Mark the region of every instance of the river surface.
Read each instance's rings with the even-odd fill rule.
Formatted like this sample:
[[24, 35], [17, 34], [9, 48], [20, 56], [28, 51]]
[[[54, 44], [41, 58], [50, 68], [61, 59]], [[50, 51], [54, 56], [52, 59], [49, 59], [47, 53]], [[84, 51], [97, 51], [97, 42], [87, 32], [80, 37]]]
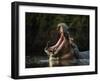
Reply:
[[[26, 68], [34, 68], [39, 67], [37, 68], [42, 67], [48, 67], [49, 65], [48, 60], [48, 56], [26, 56], [26, 63], [25, 61]], [[79, 65], [89, 65], [89, 51], [83, 51], [85, 52], [80, 52], [78, 62], [77, 60], [78, 64]]]

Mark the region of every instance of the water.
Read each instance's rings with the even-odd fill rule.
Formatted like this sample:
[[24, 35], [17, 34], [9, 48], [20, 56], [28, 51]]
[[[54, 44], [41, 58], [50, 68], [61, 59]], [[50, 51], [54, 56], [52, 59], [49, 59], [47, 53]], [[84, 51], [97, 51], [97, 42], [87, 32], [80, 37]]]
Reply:
[[[36, 68], [39, 67], [37, 68], [42, 67], [49, 67], [49, 63], [48, 59], [50, 59], [46, 56], [26, 56], [26, 63], [25, 61], [26, 68]], [[83, 51], [85, 52], [80, 52], [78, 62], [77, 60], [77, 65], [89, 65], [89, 51]]]

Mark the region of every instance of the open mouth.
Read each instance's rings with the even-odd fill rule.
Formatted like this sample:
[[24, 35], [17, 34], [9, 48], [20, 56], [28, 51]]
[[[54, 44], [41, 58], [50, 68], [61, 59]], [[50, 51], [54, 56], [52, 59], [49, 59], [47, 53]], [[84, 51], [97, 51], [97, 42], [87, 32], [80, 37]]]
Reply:
[[[56, 32], [53, 34], [52, 32], [53, 38], [52, 37], [53, 40], [48, 42], [48, 51], [53, 53], [52, 54], [54, 54], [54, 52], [59, 48], [63, 46], [61, 46], [64, 40], [64, 35], [60, 32]], [[50, 46], [49, 47], [49, 45], [50, 45]]]
[[59, 39], [61, 34], [59, 34], [61, 33], [57, 31], [53, 31], [50, 33], [50, 37], [48, 43], [48, 47], [50, 47], [54, 45], [58, 42]]

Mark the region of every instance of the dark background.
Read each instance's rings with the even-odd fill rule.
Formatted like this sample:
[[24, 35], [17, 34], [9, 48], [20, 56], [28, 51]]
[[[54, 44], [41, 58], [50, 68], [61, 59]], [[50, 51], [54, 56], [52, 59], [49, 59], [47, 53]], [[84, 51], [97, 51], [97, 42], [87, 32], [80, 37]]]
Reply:
[[[48, 65], [47, 58], [48, 60], [48, 58], [45, 52], [44, 53], [44, 49], [48, 40], [50, 39], [50, 33], [51, 31], [56, 29], [57, 25], [58, 24], [63, 22], [67, 24], [69, 27], [69, 31], [71, 35], [74, 39], [74, 42], [77, 44], [80, 51], [85, 51], [89, 50], [89, 16], [83, 15], [77, 15], [61, 14], [55, 14], [39, 13], [26, 13], [25, 16], [26, 20], [25, 18], [26, 26], [26, 68], [41, 67], [47, 67]], [[43, 61], [40, 61], [41, 60]]]

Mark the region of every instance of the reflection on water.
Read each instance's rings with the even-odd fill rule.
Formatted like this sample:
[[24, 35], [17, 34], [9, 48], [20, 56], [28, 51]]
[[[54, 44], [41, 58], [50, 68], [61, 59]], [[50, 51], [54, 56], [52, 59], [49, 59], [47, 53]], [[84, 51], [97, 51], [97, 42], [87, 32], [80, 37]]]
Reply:
[[48, 67], [48, 57], [44, 56], [26, 56], [26, 68], [41, 67]]
[[[25, 63], [27, 69], [28, 68], [34, 68], [39, 67], [37, 68], [42, 67], [48, 67], [49, 65], [48, 59], [50, 59], [46, 56], [41, 56], [37, 55], [39, 56], [26, 56], [26, 65]], [[76, 59], [77, 61], [77, 65], [89, 65], [89, 51], [83, 51], [85, 52], [80, 52], [79, 57], [80, 58]], [[74, 65], [73, 64], [73, 66], [74, 66]]]

